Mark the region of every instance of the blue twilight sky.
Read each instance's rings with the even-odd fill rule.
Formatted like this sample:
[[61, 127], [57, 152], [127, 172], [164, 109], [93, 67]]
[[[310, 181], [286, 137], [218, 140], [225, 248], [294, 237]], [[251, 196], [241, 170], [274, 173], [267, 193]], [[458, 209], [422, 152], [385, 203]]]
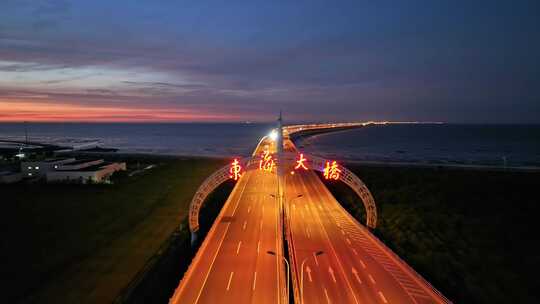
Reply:
[[359, 1], [238, 1], [106, 0], [82, 1], [0, 0], [0, 121], [29, 120], [162, 121], [206, 121], [271, 120], [281, 107], [289, 120], [421, 120], [426, 121], [513, 123], [540, 122], [540, 1]]

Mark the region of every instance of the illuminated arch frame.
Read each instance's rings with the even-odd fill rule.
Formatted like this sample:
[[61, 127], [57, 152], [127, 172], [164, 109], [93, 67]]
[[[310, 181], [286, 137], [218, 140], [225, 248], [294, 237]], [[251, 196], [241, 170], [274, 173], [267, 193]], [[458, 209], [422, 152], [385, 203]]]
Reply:
[[[197, 239], [197, 233], [199, 229], [199, 214], [202, 206], [208, 195], [216, 189], [221, 184], [230, 179], [229, 172], [230, 166], [229, 164], [216, 171], [211, 175], [200, 185], [192, 199], [189, 209], [189, 228], [191, 233], [192, 243]], [[374, 199], [372, 195], [364, 183], [353, 173], [345, 167], [340, 166], [341, 171], [339, 179], [350, 187], [361, 199], [366, 211], [366, 226], [373, 229], [377, 226], [377, 211]], [[312, 170], [323, 172], [326, 160], [320, 157], [304, 154], [307, 158], [308, 167]], [[246, 159], [238, 159], [241, 165], [246, 170], [252, 167], [258, 160], [254, 158], [248, 158]], [[284, 153], [282, 158], [286, 163], [295, 164], [297, 153]]]

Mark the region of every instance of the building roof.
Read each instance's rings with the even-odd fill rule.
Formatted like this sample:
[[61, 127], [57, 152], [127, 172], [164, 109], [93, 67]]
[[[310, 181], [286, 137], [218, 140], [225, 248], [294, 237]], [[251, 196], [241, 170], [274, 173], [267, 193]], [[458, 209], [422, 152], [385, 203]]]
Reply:
[[43, 162], [49, 163], [61, 161], [70, 159], [71, 158], [67, 158], [63, 157], [65, 158], [55, 158], [47, 159]]
[[99, 171], [104, 167], [113, 163], [109, 162], [103, 162], [98, 164], [97, 164], [82, 168], [72, 169], [59, 169], [55, 171], [57, 172], [92, 172]]
[[[74, 161], [62, 164], [64, 166], [69, 166], [82, 164], [92, 162], [99, 161], [103, 161], [100, 159], [79, 159]], [[100, 163], [101, 164], [104, 162]]]

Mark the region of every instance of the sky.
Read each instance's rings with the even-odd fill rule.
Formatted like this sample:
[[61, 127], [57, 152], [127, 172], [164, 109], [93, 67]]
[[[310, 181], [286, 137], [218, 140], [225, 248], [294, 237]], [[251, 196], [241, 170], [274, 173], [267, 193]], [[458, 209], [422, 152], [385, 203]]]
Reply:
[[0, 5], [0, 121], [117, 121], [122, 122], [271, 121], [282, 108], [286, 121], [353, 121], [376, 120], [407, 121], [437, 121], [461, 123], [540, 123], [540, 1], [432, 1], [380, 1], [254, 0], [247, 1], [99, 0], [88, 1], [48, 0], [1, 0]]

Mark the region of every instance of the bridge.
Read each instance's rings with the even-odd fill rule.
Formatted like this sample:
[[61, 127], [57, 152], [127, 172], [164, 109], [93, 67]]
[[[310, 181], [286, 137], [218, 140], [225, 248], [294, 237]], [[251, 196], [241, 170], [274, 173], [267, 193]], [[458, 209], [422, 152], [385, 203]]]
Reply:
[[[235, 160], [234, 166], [227, 165], [208, 178], [197, 191], [190, 206], [189, 223], [193, 239], [197, 240], [199, 211], [207, 195], [230, 177], [238, 180], [172, 297], [169, 303], [288, 303], [292, 301], [296, 303], [451, 303], [445, 297], [373, 235], [370, 230], [376, 228], [377, 218], [376, 204], [369, 190], [359, 177], [337, 163], [298, 151], [291, 138], [304, 134], [362, 127], [372, 123], [352, 123], [348, 124], [319, 124], [278, 127], [278, 132], [262, 138], [250, 158]], [[355, 191], [366, 210], [365, 226], [355, 220], [334, 198], [315, 171], [322, 171], [326, 177], [342, 181]], [[330, 163], [335, 170], [330, 173]]]

